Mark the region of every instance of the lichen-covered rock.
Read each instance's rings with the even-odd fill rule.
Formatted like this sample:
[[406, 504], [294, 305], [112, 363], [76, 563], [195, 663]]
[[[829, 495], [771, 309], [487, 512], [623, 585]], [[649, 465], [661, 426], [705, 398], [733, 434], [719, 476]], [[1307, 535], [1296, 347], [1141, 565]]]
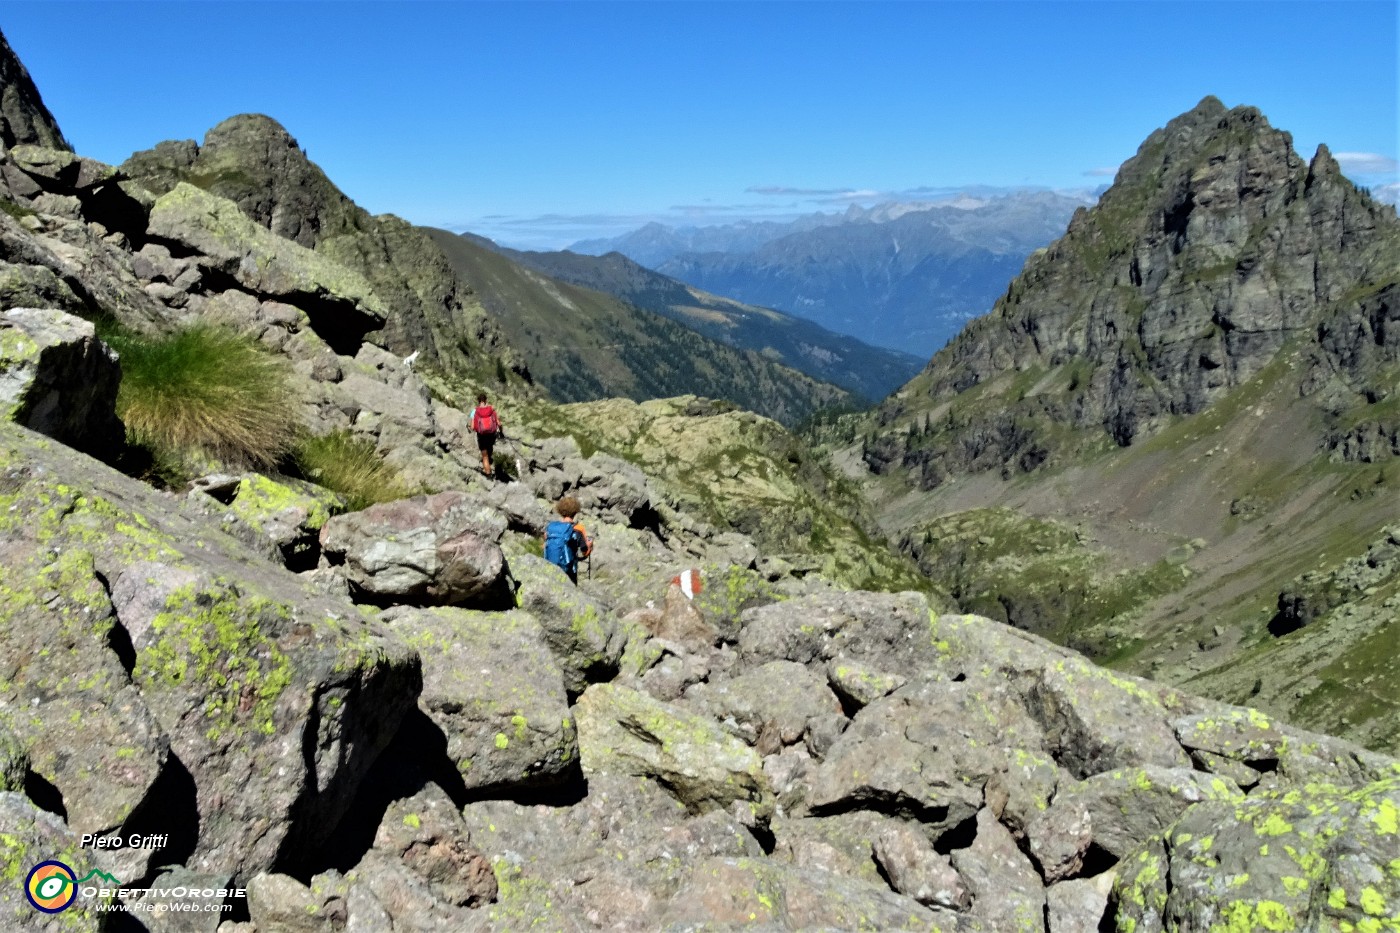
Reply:
[[1119, 676], [1079, 658], [1070, 658], [1045, 665], [1028, 695], [1031, 712], [1040, 721], [1057, 751], [1056, 760], [1080, 779], [1102, 771], [1151, 763], [1168, 768], [1190, 768], [1190, 762], [1169, 724], [1175, 718], [1171, 708], [1181, 709], [1187, 700], [1178, 692], [1134, 678]]
[[[20, 793], [0, 792], [0, 926], [7, 930], [32, 930], [53, 933], [60, 930], [94, 931], [99, 929], [99, 900], [80, 896], [59, 914], [41, 913], [26, 898], [26, 888], [31, 874], [42, 862], [57, 861], [72, 872], [50, 867], [35, 879], [35, 887], [45, 875], [56, 872], [77, 882], [94, 869], [111, 872], [112, 867], [104, 852], [80, 848], [81, 839], [66, 826], [61, 818], [37, 807]], [[63, 900], [45, 900], [45, 906], [59, 907]]]
[[628, 774], [653, 779], [669, 790], [692, 814], [731, 809], [737, 803], [752, 819], [766, 821], [772, 812], [773, 798], [757, 752], [722, 730], [717, 723], [624, 687], [602, 684], [588, 688], [576, 703], [575, 712], [584, 772]]
[[[32, 473], [17, 457], [58, 446], [25, 433], [26, 443], [0, 446], [0, 567], [0, 643], [6, 660], [0, 672], [0, 718], [18, 739], [32, 769], [63, 800], [70, 826], [80, 833], [105, 833], [118, 829], [148, 797], [167, 764], [170, 741], [130, 679], [123, 657], [114, 649], [125, 637], [98, 570], [103, 542], [96, 537], [115, 516], [99, 514], [106, 503], [81, 497], [77, 489]], [[145, 861], [119, 865], [126, 873], [144, 873]], [[0, 440], [9, 440], [21, 429], [0, 427]], [[95, 555], [84, 544], [100, 548]]]
[[[0, 694], [12, 714], [9, 722], [36, 762], [55, 762], [47, 779], [73, 800], [71, 815], [96, 831], [150, 818], [152, 833], [171, 823], [187, 827], [185, 866], [200, 873], [249, 875], [316, 846], [336, 827], [360, 780], [393, 733], [421, 686], [417, 656], [361, 621], [353, 605], [317, 592], [285, 570], [265, 562], [186, 501], [169, 497], [14, 425], [0, 423], [0, 563], [5, 566], [0, 626], [10, 664]], [[140, 580], [144, 598], [123, 599], [117, 612], [103, 585], [134, 567], [170, 566], [172, 574]], [[67, 750], [51, 756], [44, 743], [57, 715], [74, 716], [96, 731], [82, 741], [53, 728]]]
[[385, 308], [361, 275], [317, 253], [268, 232], [244, 215], [234, 203], [183, 182], [156, 200], [150, 214], [148, 235], [158, 241], [177, 245], [182, 251], [199, 254], [199, 263], [212, 271], [233, 277], [239, 284], [263, 298], [274, 298], [316, 310], [310, 325], [334, 350], [353, 353], [360, 346], [366, 333], [384, 324]]
[[0, 418], [11, 420], [94, 456], [113, 457], [123, 443], [124, 429], [114, 410], [121, 373], [116, 354], [97, 339], [92, 323], [57, 310], [15, 308], [0, 314]]
[[30, 760], [24, 746], [14, 734], [6, 729], [0, 728], [0, 792], [22, 792], [25, 779], [30, 767]]
[[[330, 833], [351, 802], [348, 794], [390, 738], [421, 684], [417, 658], [396, 644], [372, 634], [354, 620], [307, 617], [306, 608], [257, 595], [224, 578], [174, 590], [142, 639], [135, 641], [136, 661], [133, 678], [171, 740], [172, 748], [199, 788], [200, 841], [193, 858], [198, 866], [270, 866], [280, 850], [313, 845]], [[303, 768], [286, 769], [287, 760], [302, 762]]]
[[1316, 785], [1281, 793], [1258, 793], [1245, 800], [1202, 803], [1191, 809], [1164, 834], [1128, 859], [1114, 890], [1118, 929], [1133, 929], [1142, 933], [1167, 930], [1328, 930], [1381, 931], [1400, 927], [1400, 776], [1355, 789]]
[[494, 614], [447, 608], [414, 611], [397, 615], [392, 623], [395, 634], [421, 655], [424, 681], [419, 704], [447, 738], [447, 752], [467, 788], [497, 791], [556, 784], [578, 774], [578, 742], [561, 674], [543, 640], [539, 623], [522, 611]]
[[519, 586], [516, 596], [519, 607], [534, 616], [543, 627], [545, 639], [564, 674], [566, 687], [573, 696], [579, 693], [590, 683], [610, 679], [616, 672], [627, 642], [627, 631], [607, 608], [582, 588], [571, 583], [561, 570], [539, 557], [526, 555], [512, 561], [511, 572]]
[[115, 169], [96, 160], [79, 156], [70, 151], [31, 144], [21, 144], [10, 147], [9, 158], [19, 169], [32, 178], [44, 189], [66, 193], [90, 189], [106, 183], [120, 180], [120, 173]]
[[755, 745], [766, 731], [771, 732], [773, 741], [784, 746], [800, 743], [811, 722], [833, 714], [841, 714], [840, 703], [821, 677], [801, 665], [788, 661], [774, 661], [733, 678], [717, 678], [690, 688], [685, 694], [686, 706], [722, 722], [733, 721], [736, 733]]
[[[423, 881], [438, 901], [458, 907], [477, 907], [496, 900], [498, 885], [490, 865], [482, 853], [471, 846], [470, 832], [457, 807], [437, 785], [430, 785], [414, 796], [392, 803], [386, 811], [376, 834], [371, 852], [395, 859]], [[372, 865], [361, 864], [360, 871], [364, 875], [374, 870]]]
[[356, 592], [367, 599], [423, 605], [449, 605], [497, 599], [506, 564], [498, 542], [506, 527], [498, 512], [465, 493], [447, 492], [374, 505], [362, 511], [334, 517], [324, 525], [319, 536], [322, 550], [332, 564], [340, 567]]
[[232, 513], [277, 549], [290, 568], [303, 569], [313, 566], [319, 553], [319, 533], [332, 514], [343, 509], [344, 501], [339, 495], [311, 484], [288, 480], [279, 482], [258, 474], [247, 474], [240, 479], [230, 506]]
[[1030, 852], [1035, 856], [1048, 883], [1078, 876], [1092, 847], [1116, 862], [1171, 825], [1189, 807], [1204, 800], [1243, 800], [1243, 794], [1231, 781], [1187, 769], [1167, 769], [1152, 764], [1141, 768], [1099, 773], [1077, 784], [1061, 784], [1052, 805], [1026, 828]]

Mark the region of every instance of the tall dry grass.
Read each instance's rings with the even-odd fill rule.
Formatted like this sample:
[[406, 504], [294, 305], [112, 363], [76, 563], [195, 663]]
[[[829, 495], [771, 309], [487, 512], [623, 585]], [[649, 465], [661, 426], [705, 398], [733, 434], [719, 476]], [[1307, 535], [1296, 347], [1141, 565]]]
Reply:
[[323, 436], [306, 438], [296, 448], [293, 457], [298, 469], [306, 479], [341, 495], [346, 499], [348, 511], [358, 511], [376, 503], [406, 498], [417, 493], [403, 482], [395, 471], [380, 458], [372, 441], [356, 437], [347, 431], [337, 431]]
[[127, 427], [129, 439], [165, 456], [202, 455], [235, 464], [269, 468], [292, 451], [299, 433], [296, 417], [296, 397], [289, 378], [289, 365], [246, 336], [217, 325], [197, 323], [172, 333], [152, 337], [121, 330], [103, 336], [121, 355], [122, 380], [116, 407]]

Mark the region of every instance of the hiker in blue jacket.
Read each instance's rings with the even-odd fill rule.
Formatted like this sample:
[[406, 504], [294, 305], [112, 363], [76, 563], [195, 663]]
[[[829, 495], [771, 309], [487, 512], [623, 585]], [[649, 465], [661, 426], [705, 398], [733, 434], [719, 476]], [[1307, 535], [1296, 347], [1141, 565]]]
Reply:
[[582, 523], [576, 520], [581, 507], [578, 499], [572, 496], [564, 496], [555, 507], [561, 519], [550, 522], [546, 528], [544, 554], [545, 558], [561, 568], [576, 586], [578, 561], [589, 556], [593, 547]]

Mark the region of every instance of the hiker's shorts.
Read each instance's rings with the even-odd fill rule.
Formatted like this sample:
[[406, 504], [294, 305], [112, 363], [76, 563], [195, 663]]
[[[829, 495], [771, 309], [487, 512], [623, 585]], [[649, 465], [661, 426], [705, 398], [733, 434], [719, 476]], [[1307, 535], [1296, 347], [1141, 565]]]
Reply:
[[497, 437], [497, 432], [478, 432], [477, 437], [479, 450], [489, 454], [493, 453], [494, 447]]

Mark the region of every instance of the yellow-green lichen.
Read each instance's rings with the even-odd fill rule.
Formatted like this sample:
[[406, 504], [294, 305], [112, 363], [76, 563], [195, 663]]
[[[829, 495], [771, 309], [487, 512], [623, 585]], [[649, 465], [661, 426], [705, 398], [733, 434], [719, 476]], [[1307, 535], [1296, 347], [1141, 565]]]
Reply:
[[250, 725], [258, 732], [271, 735], [274, 730], [273, 715], [276, 702], [291, 681], [291, 665], [274, 641], [263, 634], [263, 625], [276, 619], [284, 622], [292, 617], [291, 607], [261, 597], [240, 595], [232, 586], [220, 583], [206, 589], [185, 586], [168, 597], [163, 611], [150, 623], [155, 641], [139, 653], [133, 676], [143, 686], [197, 691], [204, 700], [204, 715], [211, 720], [215, 737]]

